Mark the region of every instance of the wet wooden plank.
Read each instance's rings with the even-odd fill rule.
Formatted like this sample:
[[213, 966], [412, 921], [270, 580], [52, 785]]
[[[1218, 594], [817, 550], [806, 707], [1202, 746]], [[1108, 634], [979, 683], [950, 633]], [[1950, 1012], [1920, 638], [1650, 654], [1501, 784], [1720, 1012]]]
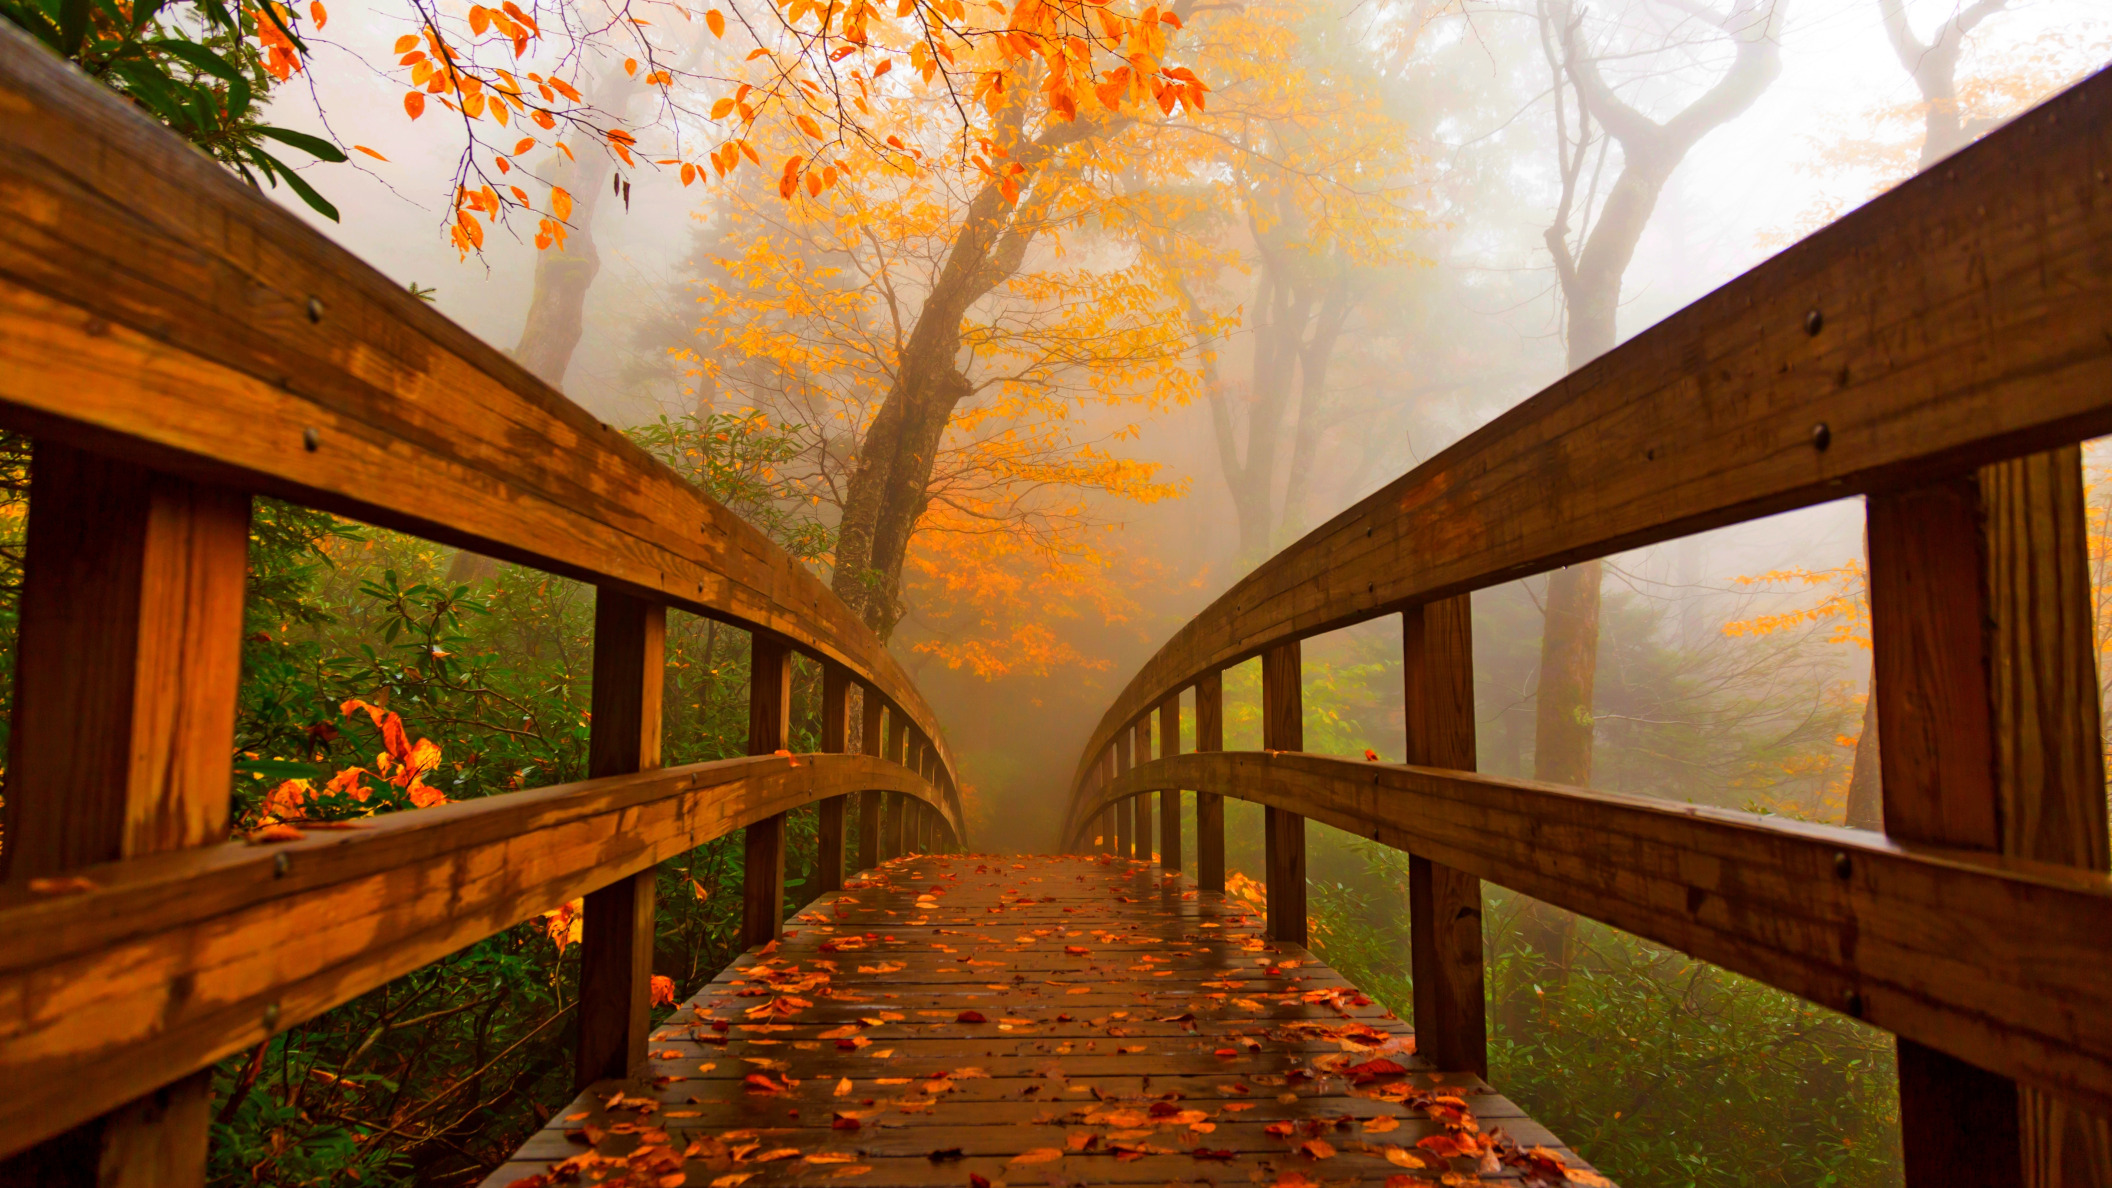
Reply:
[[[970, 1174], [998, 1183], [1375, 1183], [1403, 1174], [1433, 1186], [1445, 1171], [1515, 1182], [1528, 1167], [1522, 1152], [1536, 1146], [1589, 1166], [1473, 1072], [1439, 1070], [1415, 1054], [1412, 1029], [1300, 947], [1268, 940], [1260, 915], [1139, 861], [1111, 856], [1014, 859], [920, 856], [887, 863], [797, 914], [778, 943], [747, 953], [655, 1028], [645, 1075], [593, 1085], [484, 1182], [496, 1188], [567, 1170], [685, 1175], [686, 1184], [968, 1185]], [[1490, 1155], [1443, 1156], [1468, 1133], [1494, 1135]]]

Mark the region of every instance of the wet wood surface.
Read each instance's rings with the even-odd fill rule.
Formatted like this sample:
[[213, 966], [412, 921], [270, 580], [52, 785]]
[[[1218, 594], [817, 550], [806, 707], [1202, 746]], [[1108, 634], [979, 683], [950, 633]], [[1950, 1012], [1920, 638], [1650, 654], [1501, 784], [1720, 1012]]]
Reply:
[[921, 856], [888, 863], [802, 911], [777, 945], [746, 954], [654, 1030], [648, 1076], [593, 1085], [484, 1182], [490, 1188], [604, 1180], [727, 1188], [840, 1180], [853, 1186], [1126, 1183], [1388, 1184], [1562, 1181], [1557, 1158], [1585, 1183], [1607, 1182], [1475, 1074], [1437, 1069], [1416, 1054], [1412, 1029], [1300, 947], [1268, 941], [1254, 912], [1139, 861], [1098, 855], [1061, 857]]

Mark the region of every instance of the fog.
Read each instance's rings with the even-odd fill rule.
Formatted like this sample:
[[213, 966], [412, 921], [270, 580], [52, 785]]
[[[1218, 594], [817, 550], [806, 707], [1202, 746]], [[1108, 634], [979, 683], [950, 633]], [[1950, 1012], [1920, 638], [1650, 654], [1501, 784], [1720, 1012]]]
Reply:
[[[1287, 446], [1302, 415], [1313, 438], [1295, 482], [1280, 460], [1260, 496], [1274, 511], [1264, 550], [1243, 535], [1201, 383], [1154, 402], [1119, 395], [1070, 401], [1070, 439], [1156, 466], [1171, 496], [1144, 502], [1089, 490], [1056, 553], [1093, 560], [1068, 580], [1106, 588], [1108, 596], [1027, 598], [963, 617], [941, 580], [912, 583], [893, 643], [931, 699], [962, 762], [978, 849], [1049, 848], [1080, 747], [1111, 697], [1159, 642], [1256, 561], [1562, 375], [1571, 321], [1546, 236], [1562, 193], [1549, 51], [1536, 5], [1366, 3], [1314, 7], [1300, 45], [1366, 55], [1360, 78], [1401, 139], [1381, 203], [1412, 216], [1387, 258], [1362, 264], [1323, 383], [1288, 400], [1280, 426]], [[1594, 783], [1661, 795], [1838, 819], [1869, 654], [1820, 621], [1759, 636], [1725, 626], [1818, 604], [1829, 587], [1797, 580], [1741, 581], [1773, 573], [1834, 571], [1861, 556], [1861, 505], [1847, 500], [1613, 558], [1607, 564]], [[1615, 335], [1632, 336], [1903, 176], [1920, 145], [1922, 99], [1885, 32], [1876, 0], [1831, 4], [1775, 0], [1780, 68], [1743, 110], [1697, 138], [1671, 172], [1619, 279]], [[344, 213], [340, 224], [291, 208], [398, 283], [431, 289], [436, 308], [502, 350], [521, 348], [539, 261], [532, 216], [493, 230], [480, 253], [461, 255], [446, 237], [460, 136], [433, 116], [406, 121], [399, 82], [374, 65], [404, 28], [398, 8], [345, 3], [335, 9], [311, 70], [275, 95], [273, 118], [379, 151], [308, 171]], [[671, 352], [710, 350], [727, 339], [698, 284], [765, 223], [728, 216], [747, 199], [726, 181], [684, 186], [644, 143], [626, 195], [602, 195], [573, 240], [590, 233], [602, 264], [585, 295], [580, 344], [554, 383], [614, 425], [758, 403], [738, 385], [705, 388]], [[2080, 0], [2040, 0], [2001, 7], [1967, 36], [1957, 70], [1973, 132], [2112, 55], [2112, 6]], [[1730, 40], [1692, 5], [1661, 0], [1583, 4], [1578, 44], [1603, 58], [1606, 82], [1645, 116], [1668, 120], [1731, 70]], [[1543, 578], [1475, 597], [1484, 769], [1529, 776]], [[1308, 644], [1308, 702], [1341, 721], [1317, 734], [1341, 746], [1399, 754], [1398, 626], [1381, 623]], [[1240, 417], [1255, 402], [1260, 251], [1250, 230], [1229, 219], [1214, 232], [1223, 257], [1193, 273], [1228, 315], [1208, 343], [1237, 447], [1252, 454]], [[1665, 725], [1699, 747], [1714, 729], [1745, 732], [1754, 757], [1802, 729], [1797, 761], [1822, 768], [1769, 781], [1707, 765], [1667, 768]], [[1572, 234], [1602, 210], [1625, 153], [1602, 137], [1587, 143]], [[1013, 638], [1035, 625], [1063, 646], [977, 672], [976, 633]], [[1116, 270], [1137, 258], [1131, 239], [1078, 236], [1071, 265]], [[1907, 14], [1921, 37], [1959, 11], [1947, 0], [1913, 0]], [[631, 116], [673, 144], [685, 123], [654, 118], [639, 100]], [[1190, 32], [1209, 38], [1207, 13]]]

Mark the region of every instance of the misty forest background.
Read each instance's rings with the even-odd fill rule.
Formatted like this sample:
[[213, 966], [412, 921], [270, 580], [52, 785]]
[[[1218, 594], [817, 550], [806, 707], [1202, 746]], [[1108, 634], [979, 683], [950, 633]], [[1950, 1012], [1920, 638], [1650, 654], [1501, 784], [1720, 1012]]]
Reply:
[[[884, 635], [927, 693], [959, 758], [977, 851], [1052, 847], [1078, 748], [1116, 690], [1163, 639], [1256, 562], [1552, 381], [2112, 58], [2112, 9], [2082, 0], [1693, 0], [1269, 0], [1188, 10], [1207, 110], [1109, 136], [1018, 203], [1021, 258], [981, 291], [949, 292], [938, 275], [981, 180], [968, 170], [927, 182], [872, 173], [786, 200], [764, 170], [706, 180], [599, 146], [518, 154], [520, 171], [565, 187], [568, 232], [465, 210], [461, 143], [406, 115], [390, 47], [408, 25], [382, 0], [309, 16], [306, 62], [291, 67], [249, 9], [197, 34], [238, 60], [257, 113], [215, 141], [113, 67], [105, 78], [228, 163], [287, 181], [269, 193], [750, 518], [825, 577]], [[1618, 556], [1474, 595], [1481, 770], [1869, 828], [1876, 803], [1860, 502], [1846, 501]], [[236, 790], [238, 826], [403, 810], [582, 776], [593, 591], [569, 581], [324, 514], [257, 501]], [[1488, 887], [1493, 1083], [1630, 1188], [1895, 1184], [1901, 1179], [1890, 1037], [1714, 968]], [[471, 1185], [568, 1097], [578, 913], [568, 905], [290, 1030], [216, 1070], [215, 1184]], [[1406, 856], [1311, 824], [1314, 948], [1404, 1016], [1409, 1007]], [[1402, 757], [1399, 627], [1378, 622], [1305, 644], [1308, 748]], [[746, 740], [747, 636], [716, 622], [670, 617], [667, 762], [738, 755]], [[656, 970], [684, 998], [735, 954], [741, 849], [736, 835], [663, 866]], [[581, 42], [584, 100], [673, 136], [687, 119], [623, 52]], [[875, 435], [927, 431], [940, 449], [909, 511], [861, 486], [860, 460]], [[32, 445], [0, 439], [0, 584], [18, 589]], [[1259, 662], [1227, 672], [1226, 747], [1258, 748]], [[1258, 895], [1260, 809], [1227, 806], [1235, 894]], [[933, 424], [881, 413], [924, 367], [955, 385]], [[2106, 460], [2088, 453], [2096, 589], [2105, 608]], [[819, 673], [796, 671], [795, 750], [815, 745]], [[651, 34], [678, 74], [721, 49], [680, 29]], [[815, 827], [797, 814], [787, 903], [804, 902]], [[921, 359], [925, 315], [967, 327]], [[38, 0], [0, 0], [16, 24], [34, 24]], [[241, 156], [263, 142], [299, 168]]]

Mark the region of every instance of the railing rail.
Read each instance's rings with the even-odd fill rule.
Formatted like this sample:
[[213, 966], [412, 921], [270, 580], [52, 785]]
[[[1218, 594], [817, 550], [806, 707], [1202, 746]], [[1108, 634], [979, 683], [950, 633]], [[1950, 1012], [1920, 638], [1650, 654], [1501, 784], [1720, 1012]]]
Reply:
[[[578, 1074], [582, 1082], [640, 1067], [645, 1056], [654, 863], [737, 829], [746, 830], [746, 939], [781, 930], [785, 811], [820, 805], [822, 890], [840, 880], [846, 852], [845, 795], [867, 792], [856, 861], [871, 864], [935, 830], [965, 839], [954, 759], [931, 709], [885, 647], [810, 571], [628, 440], [18, 33], [0, 24], [0, 424], [35, 441], [0, 915], [0, 1156], [11, 1156], [101, 1114], [90, 1163], [163, 1170], [137, 1182], [202, 1182], [206, 1087], [196, 1073], [232, 1052], [539, 912], [586, 895]], [[250, 501], [253, 493], [281, 497], [592, 583], [597, 587], [590, 780], [393, 816], [268, 849], [225, 842]], [[749, 758], [661, 770], [661, 686], [666, 609], [705, 614], [753, 634]], [[785, 758], [793, 653], [822, 665], [822, 755]], [[851, 686], [864, 688], [864, 754], [847, 755]]]
[[[1485, 426], [1269, 559], [1174, 634], [1115, 698], [1082, 752], [1064, 825], [1066, 843], [1152, 851], [1147, 794], [1196, 791], [1201, 882], [1223, 887], [1222, 796], [1265, 805], [1271, 934], [1303, 942], [1303, 818], [1312, 817], [1409, 852], [1416, 1023], [1426, 1051], [1453, 1066], [1483, 1071], [1481, 878], [1709, 959], [1897, 1033], [1908, 1183], [2059, 1182], [2062, 1143], [2084, 1143], [2088, 1167], [2112, 1166], [2112, 1032], [2104, 1029], [2112, 948], [2105, 792], [2078, 442], [2112, 428], [2112, 73], [2099, 73], [1698, 301]], [[1469, 592], [1574, 562], [1849, 495], [1867, 496], [1876, 704], [1883, 731], [1884, 836], [1476, 776]], [[1394, 613], [1403, 616], [1409, 768], [1300, 755], [1300, 640]], [[1221, 752], [1221, 670], [1262, 657], [1264, 754]], [[1181, 754], [1178, 703], [1195, 687], [1198, 754]], [[1181, 862], [1180, 839], [1164, 836], [1165, 861]], [[1182, 820], [1162, 804], [1162, 837]]]

